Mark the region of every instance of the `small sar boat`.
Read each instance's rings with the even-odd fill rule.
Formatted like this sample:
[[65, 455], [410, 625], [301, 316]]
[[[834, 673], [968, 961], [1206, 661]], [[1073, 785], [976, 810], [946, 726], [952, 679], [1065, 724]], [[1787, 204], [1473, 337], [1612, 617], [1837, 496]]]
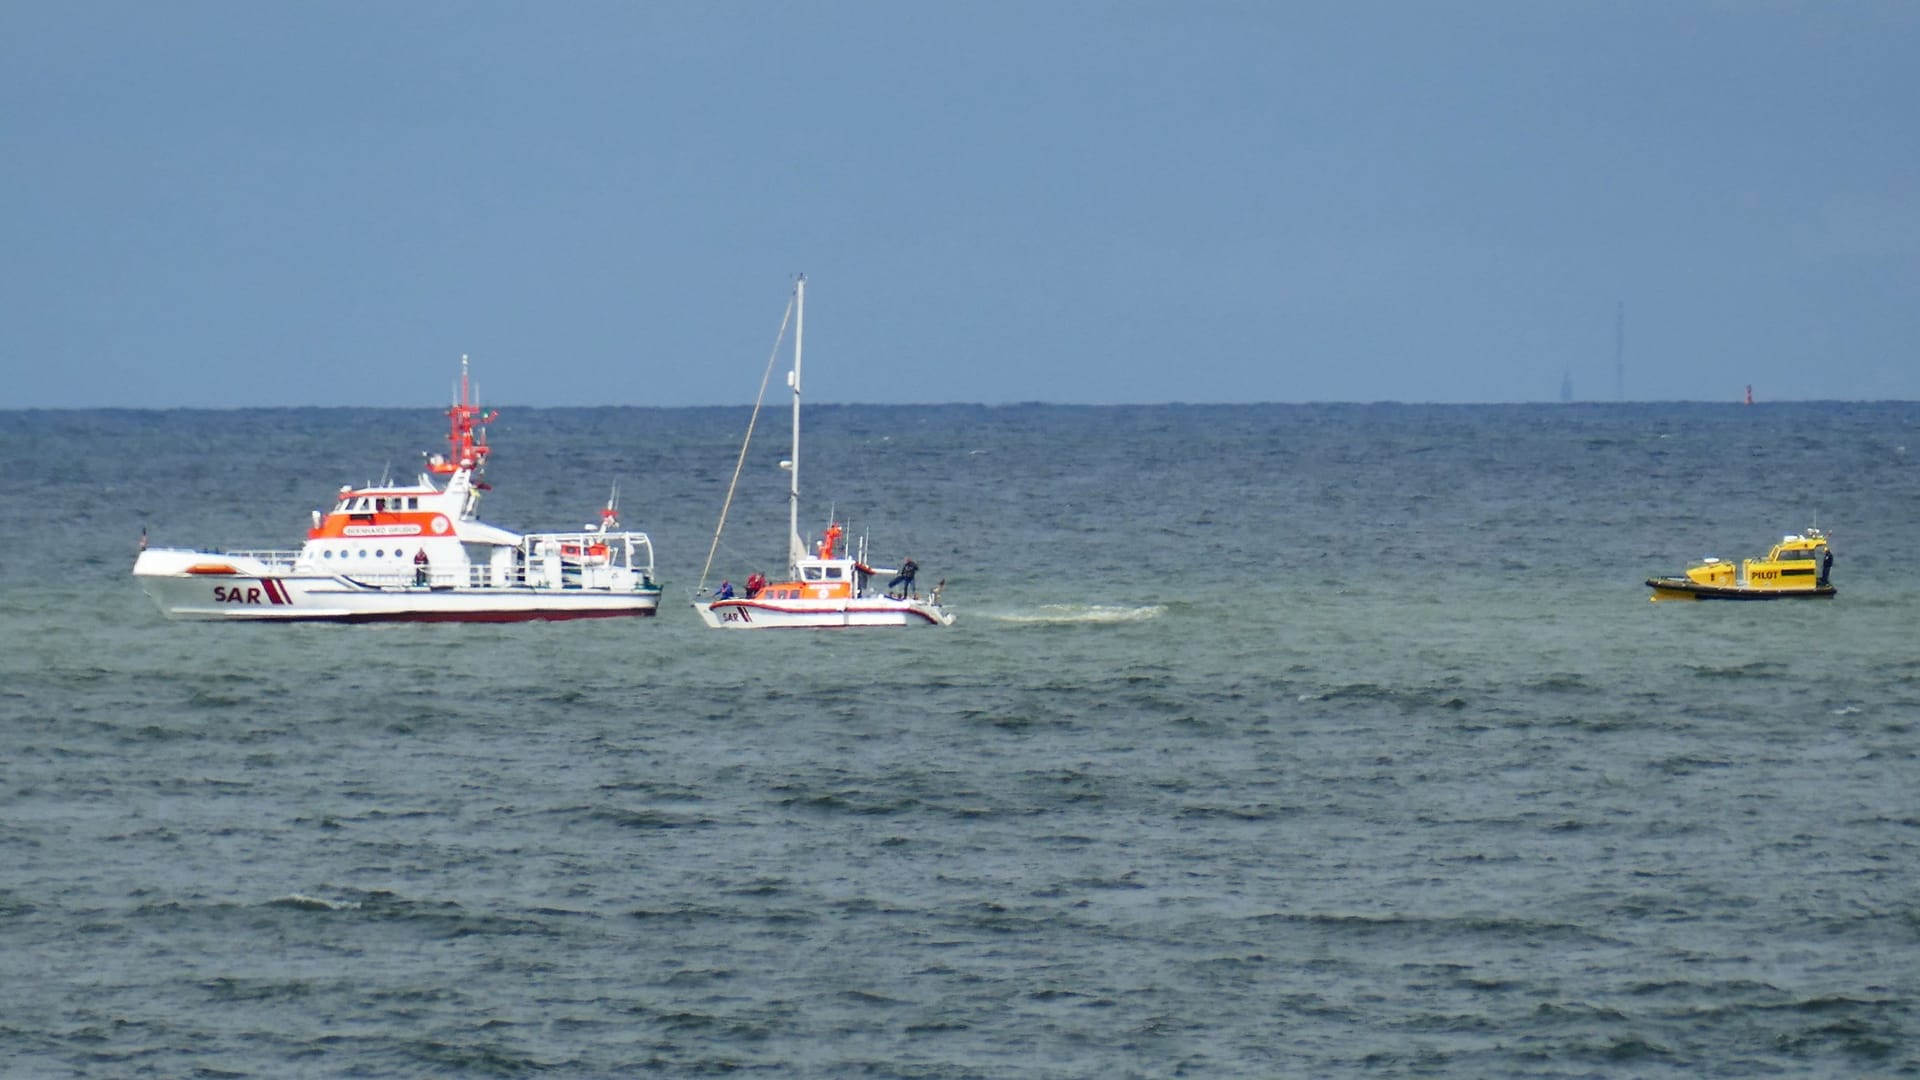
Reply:
[[1689, 566], [1682, 577], [1647, 578], [1646, 584], [1653, 589], [1652, 600], [1768, 600], [1792, 598], [1832, 598], [1837, 592], [1829, 580], [1832, 558], [1828, 536], [1817, 528], [1809, 528], [1803, 533], [1786, 535], [1764, 557], [1744, 560], [1740, 563], [1709, 556]]
[[416, 483], [341, 487], [331, 513], [314, 512], [305, 544], [297, 551], [211, 551], [146, 548], [144, 528], [133, 575], [164, 614], [173, 619], [272, 622], [505, 622], [655, 615], [660, 596], [651, 543], [646, 533], [621, 530], [617, 514], [617, 488], [595, 523], [570, 532], [518, 534], [477, 520], [477, 505], [489, 486], [481, 479], [489, 453], [485, 425], [497, 417], [474, 403], [464, 356], [457, 399], [449, 409], [449, 455], [431, 455]]
[[[944, 579], [923, 597], [913, 582], [917, 568], [909, 557], [898, 570], [868, 566], [865, 536], [845, 549], [838, 544], [844, 530], [839, 523], [830, 521], [817, 545], [810, 550], [801, 537], [799, 525], [799, 494], [801, 367], [805, 277], [798, 278], [789, 312], [794, 324], [793, 365], [787, 380], [792, 393], [791, 457], [780, 464], [789, 474], [788, 580], [764, 582], [754, 573], [744, 595], [734, 595], [729, 582], [712, 594], [705, 589], [706, 570], [692, 606], [708, 627], [722, 630], [935, 627], [952, 625], [956, 617], [941, 606]], [[730, 489], [706, 564], [710, 572], [733, 493]], [[741, 464], [745, 462], [746, 446], [743, 442]]]

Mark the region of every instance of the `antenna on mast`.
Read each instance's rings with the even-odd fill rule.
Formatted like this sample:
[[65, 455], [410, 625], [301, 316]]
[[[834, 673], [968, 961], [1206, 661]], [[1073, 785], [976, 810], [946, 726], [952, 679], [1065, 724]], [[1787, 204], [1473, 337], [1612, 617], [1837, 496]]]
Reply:
[[497, 412], [487, 412], [478, 405], [469, 378], [467, 356], [463, 354], [457, 399], [447, 411], [449, 419], [449, 454], [447, 459], [429, 459], [429, 470], [435, 474], [450, 475], [469, 469], [476, 477], [483, 472], [490, 449], [486, 442], [486, 425], [497, 418]]

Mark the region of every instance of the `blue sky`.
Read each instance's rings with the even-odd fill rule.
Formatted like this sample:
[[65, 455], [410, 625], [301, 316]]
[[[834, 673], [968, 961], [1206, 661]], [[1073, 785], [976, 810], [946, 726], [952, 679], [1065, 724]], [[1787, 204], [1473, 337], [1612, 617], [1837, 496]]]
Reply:
[[439, 405], [465, 352], [490, 404], [726, 405], [751, 400], [795, 272], [807, 272], [809, 399], [848, 402], [1548, 401], [1569, 375], [1578, 399], [1614, 400], [1616, 307], [1625, 306], [1625, 397], [1637, 400], [1809, 399], [1920, 399], [1920, 4], [1870, 2], [1079, 2], [241, 3], [107, 1], [0, 5], [0, 407]]

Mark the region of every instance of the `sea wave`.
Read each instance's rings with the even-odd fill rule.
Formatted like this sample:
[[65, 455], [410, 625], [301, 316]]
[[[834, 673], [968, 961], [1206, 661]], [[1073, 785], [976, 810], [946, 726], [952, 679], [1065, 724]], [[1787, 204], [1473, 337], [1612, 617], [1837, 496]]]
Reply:
[[979, 617], [998, 622], [1040, 624], [1097, 624], [1143, 622], [1157, 618], [1166, 612], [1165, 605], [1132, 606], [1071, 604], [1052, 604], [1028, 610], [997, 613], [984, 613]]
[[313, 911], [345, 911], [358, 910], [362, 904], [349, 900], [331, 900], [295, 892], [267, 901], [267, 906]]

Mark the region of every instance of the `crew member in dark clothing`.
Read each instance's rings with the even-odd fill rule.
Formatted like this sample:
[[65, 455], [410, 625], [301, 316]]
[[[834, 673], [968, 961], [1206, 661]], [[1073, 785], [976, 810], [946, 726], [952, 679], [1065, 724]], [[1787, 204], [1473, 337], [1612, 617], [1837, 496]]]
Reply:
[[415, 586], [424, 586], [429, 584], [429, 568], [430, 564], [429, 557], [424, 548], [420, 548], [417, 552], [413, 560], [415, 571]]
[[1817, 584], [1824, 587], [1829, 584], [1830, 571], [1833, 561], [1833, 555], [1830, 547], [1823, 547], [1821, 567]]
[[903, 562], [898, 574], [889, 581], [887, 588], [888, 595], [903, 599], [910, 595], [914, 587], [914, 581], [918, 566], [909, 555]]

